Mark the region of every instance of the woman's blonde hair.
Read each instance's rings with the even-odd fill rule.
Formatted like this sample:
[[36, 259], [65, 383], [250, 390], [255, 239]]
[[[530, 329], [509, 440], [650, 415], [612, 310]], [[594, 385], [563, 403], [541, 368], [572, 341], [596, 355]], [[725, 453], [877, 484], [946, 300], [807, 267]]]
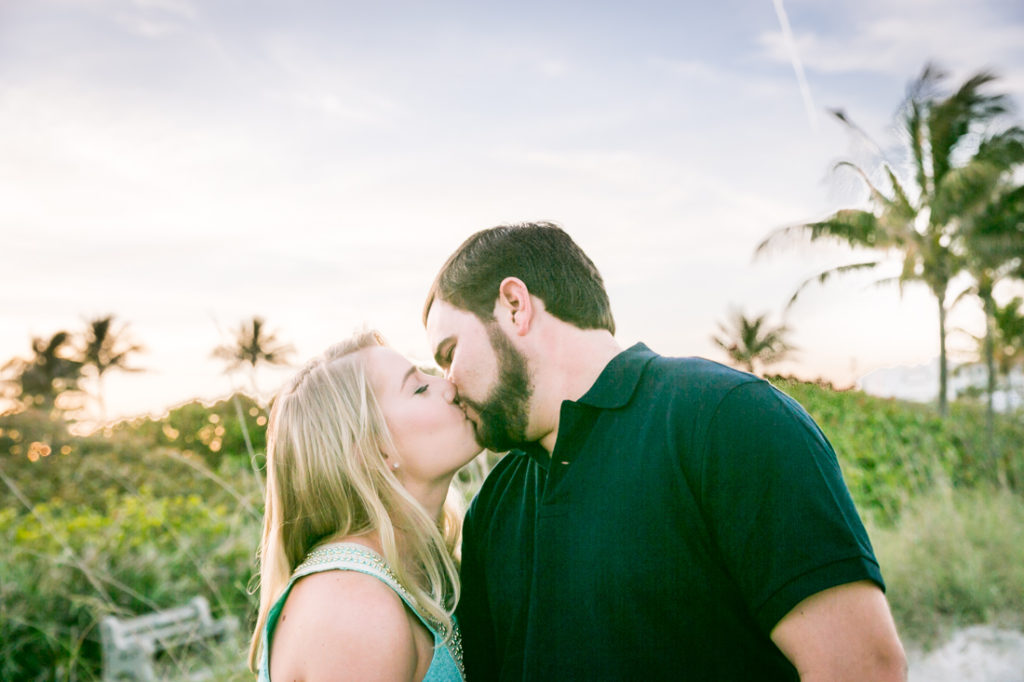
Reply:
[[447, 642], [452, 633], [452, 613], [458, 598], [458, 577], [453, 557], [459, 531], [458, 516], [447, 504], [442, 519], [433, 519], [407, 491], [386, 464], [384, 453], [394, 451], [386, 422], [367, 376], [362, 349], [387, 345], [377, 331], [366, 331], [332, 347], [302, 368], [274, 400], [267, 431], [267, 473], [264, 529], [259, 553], [260, 573], [260, 605], [249, 651], [249, 667], [255, 671], [259, 663], [262, 633], [271, 608], [286, 587], [293, 571], [316, 545], [329, 538], [378, 532], [386, 561], [398, 579], [413, 595], [420, 611], [438, 626]]

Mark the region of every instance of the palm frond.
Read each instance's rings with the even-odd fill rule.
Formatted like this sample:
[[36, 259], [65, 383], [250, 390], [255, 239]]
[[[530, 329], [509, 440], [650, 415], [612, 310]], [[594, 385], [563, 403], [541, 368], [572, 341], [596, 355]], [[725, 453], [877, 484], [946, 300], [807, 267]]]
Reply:
[[[836, 163], [833, 167], [833, 172], [845, 167], [851, 169], [855, 174], [859, 176], [868, 189], [872, 200], [879, 206], [886, 209], [892, 205], [892, 200], [883, 193], [871, 180], [867, 173], [856, 164], [850, 161], [844, 160]], [[886, 164], [886, 169], [890, 171], [891, 177], [891, 171]]]
[[241, 323], [235, 331], [233, 341], [215, 347], [211, 354], [212, 357], [223, 360], [227, 363], [227, 371], [232, 372], [246, 365], [255, 368], [260, 364], [275, 365], [286, 365], [290, 363], [290, 357], [296, 351], [292, 345], [279, 341], [276, 332], [266, 331], [265, 320], [257, 315]]
[[992, 163], [1001, 168], [1010, 169], [1024, 162], [1024, 129], [1018, 126], [1013, 126], [1009, 128], [982, 140], [974, 158]]
[[934, 223], [941, 224], [948, 223], [955, 216], [961, 218], [989, 202], [993, 196], [998, 182], [1004, 170], [989, 162], [975, 158], [962, 166], [950, 169], [937, 184], [931, 205]]
[[907, 193], [889, 165], [884, 166], [894, 194], [894, 199], [891, 203], [892, 210], [895, 218], [910, 221], [917, 215], [917, 210], [913, 205]]
[[872, 269], [881, 265], [881, 261], [867, 261], [858, 263], [848, 264], [828, 269], [806, 279], [799, 285], [790, 298], [785, 306], [785, 310], [789, 310], [796, 302], [805, 289], [814, 284], [823, 285], [835, 277], [844, 275], [858, 271]]
[[856, 209], [844, 209], [837, 212], [825, 220], [804, 225], [812, 241], [818, 241], [824, 239], [829, 239], [855, 247], [876, 248], [887, 248], [887, 238], [878, 218], [873, 212]]
[[808, 241], [809, 236], [806, 224], [795, 224], [778, 228], [769, 233], [764, 239], [756, 245], [753, 256], [754, 260], [762, 256], [768, 255], [773, 249], [781, 247], [787, 244], [792, 244], [803, 241]]
[[789, 330], [784, 324], [773, 328], [767, 321], [767, 313], [754, 317], [747, 317], [741, 310], [734, 310], [730, 315], [727, 323], [718, 322], [720, 334], [712, 336], [712, 341], [726, 353], [734, 363], [749, 371], [754, 371], [755, 364], [768, 365], [781, 359], [794, 349], [786, 340]]
[[924, 128], [922, 106], [918, 100], [913, 100], [908, 103], [906, 112], [904, 116], [904, 123], [909, 140], [915, 173], [915, 179], [918, 187], [926, 197], [929, 185], [924, 143], [925, 133]]

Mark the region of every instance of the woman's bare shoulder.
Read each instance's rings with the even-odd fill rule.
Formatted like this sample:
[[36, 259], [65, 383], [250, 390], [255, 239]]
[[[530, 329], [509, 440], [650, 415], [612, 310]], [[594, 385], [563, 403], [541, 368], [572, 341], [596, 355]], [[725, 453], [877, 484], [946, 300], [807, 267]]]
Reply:
[[270, 666], [272, 679], [325, 679], [412, 680], [417, 661], [412, 629], [402, 600], [392, 589], [375, 577], [354, 571], [331, 570], [312, 574], [297, 581], [286, 601], [273, 635]]

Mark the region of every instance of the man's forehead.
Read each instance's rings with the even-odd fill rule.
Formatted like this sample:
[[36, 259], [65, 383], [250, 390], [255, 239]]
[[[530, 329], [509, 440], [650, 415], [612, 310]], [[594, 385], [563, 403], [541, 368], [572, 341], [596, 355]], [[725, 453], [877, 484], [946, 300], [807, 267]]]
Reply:
[[464, 326], [469, 318], [475, 317], [471, 312], [460, 309], [441, 299], [437, 299], [432, 304], [428, 313], [426, 325], [427, 332], [432, 342], [438, 341], [435, 337], [446, 336], [455, 333], [458, 327]]

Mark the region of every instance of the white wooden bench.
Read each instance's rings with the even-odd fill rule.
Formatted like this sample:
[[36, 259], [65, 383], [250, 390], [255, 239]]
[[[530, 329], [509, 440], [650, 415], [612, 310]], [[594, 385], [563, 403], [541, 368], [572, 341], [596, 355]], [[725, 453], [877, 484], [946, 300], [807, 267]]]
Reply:
[[100, 623], [103, 654], [103, 682], [115, 682], [126, 679], [150, 682], [158, 680], [154, 665], [156, 652], [203, 642], [207, 639], [235, 634], [239, 628], [237, 619], [228, 617], [213, 621], [207, 599], [198, 595], [183, 606], [154, 612], [131, 618], [105, 617]]

